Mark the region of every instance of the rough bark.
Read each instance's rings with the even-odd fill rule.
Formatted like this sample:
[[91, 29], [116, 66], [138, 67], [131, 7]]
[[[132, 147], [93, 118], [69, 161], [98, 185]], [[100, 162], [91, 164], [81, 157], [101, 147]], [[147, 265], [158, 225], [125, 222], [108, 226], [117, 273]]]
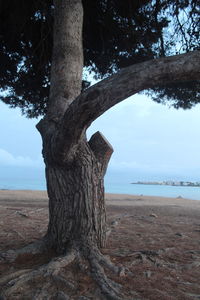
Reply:
[[[43, 155], [46, 166], [47, 189], [49, 198], [49, 224], [47, 233], [45, 239], [49, 246], [54, 247], [60, 253], [64, 252], [69, 244], [79, 241], [100, 247], [105, 246], [106, 234], [106, 220], [104, 194], [104, 185], [103, 180], [110, 157], [113, 151], [112, 148], [106, 140], [99, 132], [94, 135], [89, 143], [86, 140], [86, 134], [84, 130], [74, 144], [73, 136], [76, 136], [76, 128], [78, 124], [74, 124], [70, 131], [64, 133], [62, 143], [68, 143], [68, 148], [64, 147], [59, 153], [58, 145], [58, 141], [55, 137], [57, 132], [61, 131], [60, 122], [65, 112], [69, 109], [70, 105], [77, 97], [81, 91], [82, 69], [83, 65], [82, 36], [82, 24], [83, 14], [81, 0], [54, 0], [55, 10], [54, 41], [51, 74], [51, 83], [50, 96], [47, 116], [38, 124], [38, 128], [42, 136], [43, 142]], [[74, 119], [76, 114], [74, 110], [70, 118]], [[87, 109], [84, 113], [88, 113]]]
[[49, 95], [48, 118], [57, 122], [64, 113], [72, 101], [80, 94], [82, 81], [83, 58], [82, 41], [82, 31], [83, 15], [82, 0], [54, 0], [55, 7], [54, 22], [53, 54], [52, 59], [51, 74], [50, 97]]
[[86, 130], [95, 119], [115, 104], [138, 92], [164, 83], [175, 82], [198, 78], [200, 73], [199, 67], [200, 51], [187, 54], [153, 60], [131, 66], [122, 70], [118, 73], [88, 89], [80, 95], [80, 86], [82, 63], [82, 47], [81, 34], [82, 10], [81, 1], [56, 1], [54, 41], [54, 51], [52, 67], [51, 87], [49, 109], [47, 116], [38, 126], [43, 138], [43, 153], [46, 166], [47, 188], [48, 189], [50, 218], [47, 236], [49, 243], [55, 247], [60, 252], [64, 251], [67, 244], [74, 240], [87, 240], [101, 246], [105, 245], [105, 212], [103, 180], [109, 159], [112, 153], [112, 148], [101, 134], [96, 133], [88, 144], [85, 137]]
[[[105, 246], [106, 232], [106, 222], [103, 178], [112, 150], [99, 133], [91, 139], [92, 148], [86, 140], [80, 141], [79, 145], [73, 160], [65, 162], [59, 165], [52, 160], [47, 159], [46, 170], [47, 186], [49, 198], [49, 225], [47, 235], [48, 242], [59, 252], [64, 252], [71, 243], [76, 242], [81, 242], [100, 246], [101, 247]], [[105, 154], [103, 158], [95, 154], [95, 140], [99, 135], [98, 142], [103, 144], [102, 150]], [[101, 149], [100, 147], [96, 153]]]
[[[103, 256], [98, 249], [93, 246], [74, 242], [73, 248], [69, 247], [67, 253], [63, 256], [55, 257], [46, 264], [44, 265], [37, 266], [37, 268], [25, 269], [18, 271], [9, 273], [9, 274], [0, 279], [0, 297], [2, 300], [23, 299], [33, 299], [37, 300], [52, 299], [80, 299], [74, 296], [77, 285], [75, 281], [74, 275], [77, 276], [77, 270], [81, 271], [82, 276], [92, 276], [98, 284], [100, 291], [96, 294], [101, 294], [100, 299], [107, 299], [118, 300], [131, 299], [120, 293], [121, 285], [114, 282], [107, 277], [104, 271], [104, 268], [112, 272], [116, 275], [122, 277], [126, 276], [126, 270], [120, 267], [114, 266], [111, 261]], [[76, 275], [69, 271], [69, 275], [65, 276], [65, 268], [76, 268]], [[81, 296], [85, 299], [92, 299], [94, 298]], [[84, 289], [87, 293], [87, 288]], [[62, 298], [58, 297], [62, 295]]]
[[[199, 80], [200, 74], [200, 51], [195, 51], [190, 53], [152, 60], [134, 65], [123, 69], [117, 73], [91, 87], [75, 99], [76, 100], [72, 103], [61, 121], [59, 130], [55, 133], [54, 138], [56, 142], [56, 147], [55, 152], [62, 153], [65, 157], [64, 151], [68, 150], [68, 156], [71, 144], [76, 145], [83, 132], [89, 127], [92, 122], [110, 108], [130, 96], [149, 88], [173, 82], [182, 82], [190, 80]], [[66, 133], [69, 137], [69, 139], [65, 140]]]
[[[104, 272], [104, 267], [121, 276], [126, 275], [124, 270], [115, 266], [99, 252], [99, 247], [105, 246], [106, 234], [106, 220], [103, 179], [113, 150], [102, 134], [97, 131], [87, 143], [86, 136], [86, 130], [93, 121], [111, 107], [130, 96], [138, 92], [164, 83], [184, 81], [190, 79], [198, 79], [200, 74], [200, 51], [182, 55], [154, 60], [131, 66], [90, 88], [81, 94], [81, 78], [83, 62], [82, 51], [82, 20], [83, 16], [81, 0], [55, 0], [55, 12], [54, 43], [51, 74], [51, 86], [47, 116], [37, 126], [42, 136], [43, 142], [43, 154], [46, 167], [47, 188], [49, 199], [49, 224], [47, 233], [42, 243], [35, 243], [27, 248], [4, 255], [2, 259], [13, 261], [18, 253], [39, 253], [49, 247], [53, 247], [60, 253], [69, 252], [65, 257], [54, 259], [46, 265], [40, 267], [36, 270], [24, 270], [19, 274], [14, 273], [3, 279], [8, 284], [2, 294], [9, 297], [14, 292], [20, 292], [23, 286], [38, 279], [46, 277], [50, 280], [43, 289], [38, 291], [35, 297], [39, 299], [45, 299], [52, 294], [52, 285], [55, 284], [55, 279], [67, 283], [59, 274], [62, 268], [77, 260], [82, 263], [85, 259], [89, 263], [91, 275], [98, 283], [101, 290], [107, 299], [126, 299], [120, 292], [120, 286], [109, 280]], [[61, 296], [67, 298], [55, 287], [55, 299]]]
[[46, 240], [60, 252], [63, 252], [67, 245], [73, 241], [84, 240], [102, 247], [105, 243], [105, 212], [103, 178], [113, 149], [100, 133], [96, 133], [88, 143], [86, 139], [86, 130], [93, 121], [111, 107], [126, 98], [138, 92], [164, 83], [175, 82], [199, 78], [200, 70], [198, 62], [200, 61], [200, 51], [191, 53], [153, 60], [131, 66], [110, 77], [81, 93], [82, 51], [82, 44], [81, 35], [83, 14], [81, 0], [55, 0], [55, 16], [54, 43], [52, 63], [50, 101], [47, 116], [38, 124], [43, 140], [43, 154], [46, 166], [47, 187], [49, 198], [49, 205], [50, 219]]

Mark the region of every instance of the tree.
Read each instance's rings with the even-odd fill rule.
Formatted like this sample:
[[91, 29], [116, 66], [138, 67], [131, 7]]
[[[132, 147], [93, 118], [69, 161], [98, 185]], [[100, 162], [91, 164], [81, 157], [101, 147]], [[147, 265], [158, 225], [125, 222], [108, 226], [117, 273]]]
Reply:
[[[162, 32], [167, 25], [167, 19], [158, 15], [168, 4], [164, 1], [153, 1], [156, 13], [150, 25], [141, 24], [135, 27], [135, 56], [128, 56], [134, 49], [127, 44], [125, 49], [116, 49], [117, 54], [113, 54], [113, 47], [108, 53], [109, 59], [106, 63], [97, 60], [92, 70], [96, 69], [100, 77], [110, 73], [116, 73], [93, 86], [82, 91], [82, 71], [84, 65], [89, 67], [89, 61], [84, 62], [82, 40], [82, 26], [88, 26], [86, 20], [83, 24], [83, 9], [81, 0], [54, 0], [54, 6], [49, 8], [49, 2], [41, 2], [50, 13], [54, 12], [54, 27], [50, 89], [47, 76], [50, 66], [47, 58], [44, 65], [38, 72], [34, 72], [39, 61], [34, 57], [30, 56], [32, 45], [27, 37], [20, 41], [22, 49], [9, 53], [8, 49], [11, 44], [8, 38], [8, 47], [4, 39], [2, 55], [10, 68], [14, 69], [10, 72], [2, 71], [2, 82], [6, 88], [10, 88], [9, 94], [4, 100], [15, 106], [20, 105], [28, 109], [27, 113], [31, 116], [45, 112], [45, 117], [36, 125], [43, 139], [43, 155], [46, 168], [47, 187], [49, 199], [49, 224], [47, 233], [43, 240], [13, 252], [9, 252], [9, 259], [16, 259], [17, 254], [41, 252], [52, 247], [59, 254], [67, 254], [61, 259], [52, 261], [47, 265], [20, 278], [15, 286], [3, 292], [7, 296], [22, 284], [44, 273], [51, 274], [59, 272], [59, 268], [69, 264], [77, 258], [84, 257], [89, 263], [94, 278], [98, 283], [105, 296], [110, 299], [124, 299], [102, 271], [102, 265], [117, 273], [123, 273], [121, 269], [115, 266], [106, 258], [102, 255], [99, 249], [105, 245], [106, 237], [106, 214], [105, 209], [103, 180], [110, 157], [113, 151], [111, 146], [101, 133], [97, 132], [87, 142], [86, 135], [86, 130], [95, 119], [111, 107], [135, 93], [173, 83], [192, 81], [196, 82], [199, 78], [200, 70], [199, 66], [200, 52], [195, 51], [168, 57], [164, 57], [167, 53], [164, 45]], [[113, 1], [91, 1], [90, 5], [101, 5], [102, 11], [110, 13], [116, 7], [108, 23], [117, 22], [122, 32], [130, 33], [133, 19], [123, 15], [126, 11], [121, 1], [119, 6]], [[145, 20], [145, 14], [150, 11], [151, 1], [136, 2], [138, 6], [134, 7], [135, 19], [140, 23]], [[31, 20], [35, 24], [38, 20], [47, 22], [46, 17], [31, 6], [29, 13], [35, 17]], [[144, 40], [142, 29], [151, 35], [148, 40]], [[20, 56], [21, 50], [24, 54], [27, 49], [27, 56]], [[196, 41], [190, 49], [197, 49]], [[86, 2], [82, 1], [87, 16]], [[49, 89], [49, 96], [46, 100], [46, 93]], [[35, 62], [36, 66], [31, 67], [31, 62]], [[123, 21], [129, 25], [122, 27]], [[8, 252], [3, 258], [8, 259]], [[45, 101], [39, 100], [42, 95]], [[126, 67], [118, 71], [124, 64]], [[34, 91], [38, 85], [40, 90]], [[34, 109], [30, 111], [30, 103]], [[126, 1], [130, 6], [132, 1]], [[101, 50], [106, 54], [106, 48]], [[33, 88], [30, 83], [33, 78]], [[96, 55], [93, 48], [92, 55]], [[136, 63], [138, 56], [140, 62]], [[37, 100], [32, 100], [35, 95]], [[135, 64], [127, 66], [131, 62]], [[15, 46], [19, 44], [16, 40]], [[23, 83], [21, 88], [19, 82]]]
[[[164, 0], [133, 0], [83, 0], [84, 13], [83, 32], [83, 39], [84, 69], [94, 72], [96, 78], [102, 79], [127, 66], [155, 58], [167, 56], [199, 49], [199, 5], [198, 0], [184, 0], [180, 1], [172, 0], [168, 1]], [[24, 0], [10, 0], [6, 1], [0, 0], [0, 36], [1, 40], [0, 49], [0, 59], [1, 63], [0, 76], [0, 85], [2, 89], [7, 91], [7, 98], [4, 94], [0, 95], [1, 100], [13, 107], [19, 106], [28, 117], [33, 117], [46, 114], [49, 95], [50, 79], [50, 72], [53, 42], [53, 19], [54, 11], [53, 0], [37, 0], [30, 3]], [[168, 99], [176, 107], [190, 107], [199, 101], [199, 84], [196, 80], [181, 84], [155, 86], [153, 95], [156, 100], [162, 102]], [[87, 77], [82, 83], [83, 88], [88, 87]]]

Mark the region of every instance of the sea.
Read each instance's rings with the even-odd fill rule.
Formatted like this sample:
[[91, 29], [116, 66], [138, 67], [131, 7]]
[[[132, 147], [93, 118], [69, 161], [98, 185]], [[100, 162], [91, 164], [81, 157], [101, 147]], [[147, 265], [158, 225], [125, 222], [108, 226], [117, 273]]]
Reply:
[[200, 187], [175, 186], [154, 185], [134, 184], [127, 183], [119, 184], [111, 183], [113, 184], [105, 184], [105, 189], [107, 193], [112, 193], [129, 194], [134, 195], [155, 196], [170, 197], [177, 198], [185, 198], [195, 200], [200, 200]]
[[[128, 182], [110, 182], [109, 180], [105, 180], [105, 192], [108, 193], [126, 194], [135, 195], [141, 195], [158, 196], [178, 198], [186, 198], [196, 200], [200, 200], [200, 187], [175, 186], [152, 185], [136, 184], [132, 184]], [[31, 178], [19, 176], [20, 177], [13, 177], [6, 178], [0, 177], [0, 189], [3, 190], [46, 190], [46, 184], [44, 176], [37, 177], [35, 178]]]

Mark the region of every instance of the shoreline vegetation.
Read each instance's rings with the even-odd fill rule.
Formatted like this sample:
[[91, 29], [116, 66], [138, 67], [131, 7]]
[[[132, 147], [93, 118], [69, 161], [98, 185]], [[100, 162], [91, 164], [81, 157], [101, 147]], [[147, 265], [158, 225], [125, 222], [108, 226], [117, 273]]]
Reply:
[[149, 181], [139, 181], [131, 183], [132, 184], [149, 185], [160, 185], [171, 186], [175, 186], [192, 187], [200, 187], [200, 182], [194, 182], [186, 181], [188, 182], [182, 181], [151, 181], [153, 182]]

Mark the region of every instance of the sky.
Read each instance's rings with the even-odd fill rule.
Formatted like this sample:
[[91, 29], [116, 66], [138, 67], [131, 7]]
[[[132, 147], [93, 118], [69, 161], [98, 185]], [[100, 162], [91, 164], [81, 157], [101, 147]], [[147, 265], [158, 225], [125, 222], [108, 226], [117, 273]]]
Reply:
[[[200, 181], [200, 105], [195, 106], [193, 109], [184, 111], [180, 109], [178, 110], [154, 102], [149, 98], [143, 95], [135, 95], [118, 104], [96, 120], [87, 131], [88, 139], [95, 131], [101, 131], [112, 145], [114, 150], [107, 173], [107, 180], [111, 182], [118, 182], [122, 181], [131, 182], [141, 180], [181, 180]], [[11, 109], [0, 101], [0, 186], [3, 179], [9, 180], [11, 178], [23, 178], [23, 176], [29, 176], [36, 178], [39, 176], [44, 176], [44, 166], [41, 154], [41, 138], [35, 127], [39, 119], [28, 119], [23, 116], [19, 109]]]

